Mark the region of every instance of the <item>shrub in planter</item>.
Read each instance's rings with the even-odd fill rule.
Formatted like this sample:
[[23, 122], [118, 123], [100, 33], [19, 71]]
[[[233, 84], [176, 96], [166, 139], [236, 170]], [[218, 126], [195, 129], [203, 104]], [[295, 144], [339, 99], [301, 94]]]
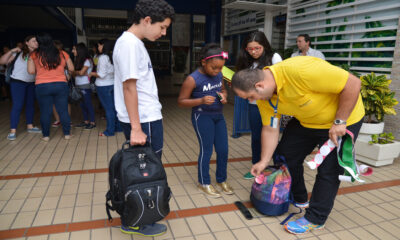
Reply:
[[[391, 91], [389, 87], [391, 80], [386, 78], [386, 75], [382, 75], [378, 76], [373, 73], [365, 75], [360, 78], [362, 83], [361, 88], [361, 94], [364, 105], [367, 118], [366, 122], [370, 123], [377, 122], [383, 122], [385, 114], [396, 115], [396, 110], [395, 112], [394, 106], [398, 104], [398, 102], [394, 96], [395, 92]], [[375, 120], [372, 118], [375, 117]]]
[[390, 132], [388, 133], [374, 134], [371, 136], [372, 140], [368, 142], [370, 145], [375, 144], [385, 144], [394, 143], [394, 137], [392, 133]]

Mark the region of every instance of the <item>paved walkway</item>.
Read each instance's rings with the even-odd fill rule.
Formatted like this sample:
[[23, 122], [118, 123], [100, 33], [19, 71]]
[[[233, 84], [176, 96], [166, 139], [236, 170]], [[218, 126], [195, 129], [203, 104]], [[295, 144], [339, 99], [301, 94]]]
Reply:
[[[236, 139], [229, 137], [229, 151], [228, 180], [235, 190], [235, 194], [217, 199], [208, 198], [196, 189], [198, 143], [190, 121], [190, 110], [177, 107], [176, 98], [162, 98], [165, 134], [164, 143], [163, 158], [173, 196], [170, 202], [171, 213], [163, 222], [170, 228], [165, 235], [153, 239], [206, 240], [244, 239], [364, 239], [400, 239], [400, 158], [391, 166], [375, 168], [373, 176], [368, 177], [365, 184], [342, 183], [332, 214], [326, 224], [325, 229], [299, 236], [287, 234], [279, 224], [287, 215], [276, 217], [264, 217], [246, 220], [232, 203], [238, 200], [244, 201], [249, 207], [249, 193], [252, 181], [242, 179], [242, 175], [250, 169], [250, 135], [245, 135]], [[73, 129], [74, 138], [68, 141], [63, 139], [61, 128], [52, 128], [49, 142], [42, 142], [38, 134], [28, 134], [23, 128], [23, 119], [17, 133], [17, 140], [12, 142], [6, 139], [9, 126], [9, 102], [0, 102], [0, 131], [0, 239], [77, 239], [81, 240], [90, 239], [96, 240], [107, 239], [152, 239], [143, 237], [125, 235], [118, 230], [119, 219], [108, 224], [105, 208], [105, 193], [108, 188], [107, 169], [109, 160], [125, 140], [121, 132], [114, 137], [104, 138], [98, 137], [98, 133], [105, 129], [105, 120], [101, 120], [97, 114], [97, 128], [91, 130]], [[224, 111], [230, 136], [232, 128], [233, 106], [227, 105]], [[305, 173], [307, 187], [310, 192], [316, 173], [306, 168]], [[78, 123], [80, 115], [78, 108], [73, 108], [74, 123]], [[211, 163], [212, 181], [215, 182], [215, 161]]]

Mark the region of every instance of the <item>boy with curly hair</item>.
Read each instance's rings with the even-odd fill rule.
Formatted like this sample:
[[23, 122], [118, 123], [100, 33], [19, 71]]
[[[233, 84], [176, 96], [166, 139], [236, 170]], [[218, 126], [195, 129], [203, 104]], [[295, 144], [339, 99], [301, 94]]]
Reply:
[[[161, 160], [163, 144], [163, 130], [161, 108], [158, 96], [158, 91], [150, 58], [142, 40], [145, 38], [150, 41], [154, 41], [166, 34], [167, 29], [170, 25], [175, 13], [173, 7], [163, 0], [139, 0], [133, 12], [132, 19], [133, 23], [130, 28], [126, 31], [118, 38], [113, 52], [114, 70], [114, 96], [117, 115], [123, 129], [126, 139], [129, 140], [131, 145], [143, 145], [148, 141]], [[165, 233], [167, 229], [166, 225], [154, 223], [150, 225], [140, 226], [126, 226], [122, 222], [121, 231], [125, 233], [154, 237]]]

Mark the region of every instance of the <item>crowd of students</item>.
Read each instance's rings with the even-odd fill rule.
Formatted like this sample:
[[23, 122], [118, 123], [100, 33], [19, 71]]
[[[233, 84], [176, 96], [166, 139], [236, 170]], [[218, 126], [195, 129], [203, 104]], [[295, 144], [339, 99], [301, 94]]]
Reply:
[[[242, 44], [236, 68], [237, 72], [232, 79], [232, 87], [238, 96], [249, 100], [249, 115], [251, 130], [252, 170], [243, 177], [250, 179], [260, 174], [267, 166], [275, 151], [286, 158], [293, 180], [292, 193], [298, 207], [308, 208], [304, 217], [286, 224], [285, 228], [289, 233], [299, 234], [322, 228], [331, 210], [340, 183], [338, 179], [341, 169], [335, 159], [337, 153], [331, 154], [320, 167], [310, 202], [304, 185], [303, 168], [304, 158], [317, 146], [330, 138], [337, 146], [337, 137], [345, 135], [346, 127], [357, 136], [364, 113], [359, 93], [360, 80], [343, 70], [333, 66], [321, 59], [323, 55], [309, 47], [310, 40], [308, 35], [300, 35], [297, 40], [299, 52], [294, 53], [293, 58], [283, 61], [279, 54], [273, 52], [263, 32], [256, 32], [249, 35]], [[143, 145], [148, 141], [161, 160], [163, 145], [163, 124], [157, 86], [150, 58], [142, 39], [154, 41], [163, 36], [174, 19], [174, 9], [165, 0], [139, 0], [132, 16], [133, 25], [117, 39], [115, 46], [109, 40], [101, 40], [98, 44], [98, 55], [95, 61], [90, 57], [87, 47], [82, 42], [72, 47], [73, 61], [66, 52], [57, 47], [49, 34], [26, 37], [22, 47], [13, 48], [1, 58], [0, 64], [8, 64], [16, 59], [10, 83], [13, 103], [8, 140], [15, 140], [20, 111], [26, 106], [26, 120], [28, 132], [42, 132], [44, 141], [49, 141], [51, 120], [54, 104], [66, 140], [71, 138], [71, 122], [68, 110], [68, 78], [81, 91], [83, 98], [80, 104], [84, 120], [77, 126], [89, 129], [96, 127], [92, 98], [93, 86], [90, 78], [95, 78], [95, 88], [106, 113], [107, 127], [99, 136], [111, 136], [121, 130], [131, 145]], [[191, 121], [199, 142], [198, 171], [198, 188], [209, 197], [221, 197], [221, 193], [234, 194], [234, 190], [228, 183], [227, 175], [228, 149], [227, 129], [222, 110], [227, 101], [227, 94], [221, 72], [228, 55], [216, 44], [211, 43], [202, 47], [199, 68], [188, 76], [183, 83], [178, 99], [178, 106], [192, 108]], [[149, 236], [158, 236], [167, 230], [165, 225], [156, 223], [143, 226], [127, 226], [122, 221], [121, 232]], [[210, 160], [214, 147], [217, 155], [216, 178], [218, 189], [212, 185], [209, 170]], [[279, 119], [282, 114], [293, 116], [279, 143]], [[33, 125], [35, 95], [39, 104], [41, 131]], [[296, 57], [310, 55], [319, 57]]]
[[[2, 77], [2, 86], [8, 86], [5, 82], [8, 67], [10, 75], [9, 88], [12, 104], [10, 116], [10, 131], [6, 138], [11, 141], [15, 140], [21, 112], [25, 106], [26, 126], [28, 133], [42, 133], [42, 141], [49, 141], [50, 133], [50, 126], [57, 127], [61, 125], [66, 140], [71, 139], [71, 108], [68, 100], [71, 84], [76, 86], [83, 96], [80, 102], [83, 118], [83, 122], [74, 126], [81, 127], [89, 130], [96, 127], [95, 118], [95, 112], [92, 101], [93, 91], [95, 91], [104, 109], [108, 127], [98, 135], [103, 136], [114, 136], [116, 132], [122, 131], [116, 116], [113, 93], [114, 75], [114, 70], [112, 58], [112, 53], [114, 42], [107, 39], [100, 40], [96, 46], [98, 62], [97, 67], [94, 63], [93, 59], [84, 43], [78, 43], [72, 47], [72, 57], [63, 50], [63, 46], [60, 41], [52, 39], [51, 35], [45, 33], [27, 36], [22, 44], [6, 52], [1, 56], [0, 65], [6, 67]], [[41, 129], [33, 125], [35, 110], [35, 100], [39, 104]], [[56, 120], [51, 124], [52, 114]], [[7, 89], [3, 89], [6, 97]]]

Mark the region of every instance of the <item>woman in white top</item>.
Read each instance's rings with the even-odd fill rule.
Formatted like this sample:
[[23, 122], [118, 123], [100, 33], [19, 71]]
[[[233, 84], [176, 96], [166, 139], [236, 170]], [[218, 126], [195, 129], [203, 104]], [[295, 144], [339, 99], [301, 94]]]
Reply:
[[116, 113], [114, 101], [114, 68], [112, 58], [112, 53], [114, 46], [114, 42], [106, 39], [101, 39], [98, 44], [98, 50], [100, 55], [98, 57], [97, 72], [91, 72], [88, 77], [96, 77], [95, 86], [96, 84], [97, 94], [102, 105], [105, 110], [106, 116], [107, 126], [105, 131], [99, 134], [99, 136], [114, 136], [116, 132], [122, 131], [118, 120], [116, 116]]
[[12, 101], [12, 107], [10, 117], [10, 131], [7, 137], [8, 140], [16, 140], [16, 131], [19, 121], [21, 112], [25, 104], [25, 110], [27, 129], [28, 133], [41, 133], [41, 130], [33, 126], [33, 125], [35, 94], [35, 74], [29, 74], [27, 70], [27, 64], [30, 53], [38, 48], [38, 43], [36, 40], [35, 36], [27, 36], [25, 39], [22, 49], [17, 47], [4, 54], [0, 60], [1, 64], [10, 64], [15, 60], [12, 72], [10, 76], [10, 86]]
[[[269, 43], [264, 33], [258, 31], [252, 33], [243, 41], [236, 66], [237, 71], [248, 68], [257, 68], [262, 69], [266, 66], [272, 65], [282, 61], [281, 56], [277, 53], [273, 52]], [[260, 160], [261, 154], [261, 137], [262, 123], [260, 113], [255, 101], [253, 102], [249, 102], [248, 109], [249, 107], [249, 120], [251, 132], [252, 161], [253, 164], [255, 164]], [[254, 178], [249, 171], [244, 176], [245, 179], [250, 179]]]
[[84, 127], [84, 129], [89, 130], [96, 127], [94, 110], [91, 97], [92, 91], [90, 86], [90, 82], [89, 73], [92, 72], [93, 64], [90, 58], [88, 50], [84, 43], [79, 43], [73, 47], [72, 52], [75, 57], [75, 63], [74, 61], [75, 70], [73, 74], [75, 78], [75, 86], [80, 89], [83, 95], [83, 99], [80, 104], [83, 113], [84, 121], [80, 124], [76, 125], [76, 127]]

